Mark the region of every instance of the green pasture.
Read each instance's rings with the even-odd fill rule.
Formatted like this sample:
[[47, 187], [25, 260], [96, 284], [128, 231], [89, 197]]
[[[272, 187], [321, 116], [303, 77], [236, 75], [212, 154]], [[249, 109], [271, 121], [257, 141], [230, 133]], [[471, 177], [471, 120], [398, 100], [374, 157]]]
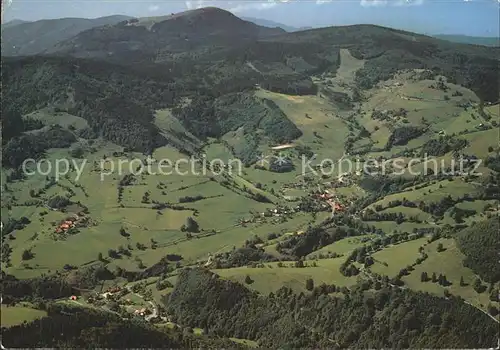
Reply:
[[48, 314], [46, 312], [41, 310], [35, 309], [31, 307], [18, 305], [12, 306], [1, 305], [1, 318], [1, 327], [9, 327], [21, 324], [25, 322], [30, 322], [44, 317]]
[[[218, 269], [213, 271], [222, 277], [230, 279], [244, 284], [248, 287], [266, 295], [271, 292], [276, 292], [280, 287], [285, 286], [291, 288], [295, 291], [300, 292], [306, 292], [305, 284], [307, 279], [312, 278], [317, 286], [323, 283], [339, 286], [350, 286], [356, 283], [356, 277], [346, 277], [341, 274], [339, 269], [344, 260], [343, 258], [337, 258], [335, 259], [322, 259], [314, 262], [318, 266], [312, 267], [313, 261], [307, 261], [308, 266], [303, 268], [287, 267], [278, 267], [278, 263], [266, 263], [263, 268], [257, 268], [241, 267], [229, 269]], [[250, 284], [245, 284], [245, 279], [247, 275], [254, 281]], [[285, 266], [293, 265], [293, 262], [283, 262]]]

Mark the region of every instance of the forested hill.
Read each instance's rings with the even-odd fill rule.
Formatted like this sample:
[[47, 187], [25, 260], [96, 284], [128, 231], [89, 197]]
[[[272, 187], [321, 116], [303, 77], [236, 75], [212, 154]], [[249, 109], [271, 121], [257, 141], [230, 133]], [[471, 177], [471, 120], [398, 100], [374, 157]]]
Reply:
[[164, 50], [173, 54], [192, 52], [204, 53], [218, 47], [227, 47], [240, 44], [244, 41], [251, 41], [265, 37], [285, 33], [283, 29], [263, 27], [241, 19], [229, 12], [221, 9], [209, 7], [156, 18], [136, 18], [121, 22], [116, 25], [91, 29], [83, 32], [71, 39], [61, 42], [54, 48], [47, 49], [47, 53], [69, 54], [79, 57], [91, 57], [118, 60], [123, 59], [122, 55], [133, 55], [131, 59], [149, 58], [157, 54], [158, 50]]
[[[3, 91], [2, 119], [15, 118], [15, 114], [27, 114], [45, 107], [53, 107], [84, 118], [88, 121], [89, 127], [81, 136], [87, 138], [102, 136], [127, 148], [146, 152], [167, 143], [152, 123], [153, 117], [153, 109], [172, 106], [174, 98], [174, 90], [179, 92], [183, 89], [176, 89], [173, 75], [163, 77], [159, 73], [153, 81], [152, 75], [143, 71], [139, 72], [103, 62], [97, 62], [58, 58], [35, 57], [3, 59], [2, 80], [6, 88]], [[4, 142], [9, 140], [4, 138]]]
[[247, 63], [251, 62], [256, 68], [256, 73], [281, 75], [286, 73], [294, 75], [301, 74], [311, 75], [327, 71], [335, 72], [338, 66], [338, 50], [347, 47], [355, 58], [367, 60], [364, 68], [357, 72], [356, 81], [361, 88], [368, 88], [380, 81], [388, 79], [397, 71], [402, 69], [425, 68], [448, 77], [450, 81], [470, 88], [486, 101], [496, 101], [498, 97], [498, 61], [500, 57], [500, 49], [455, 43], [409, 32], [371, 25], [357, 25], [316, 29], [287, 33], [280, 29], [265, 28], [240, 19], [228, 12], [217, 8], [205, 8], [156, 19], [132, 19], [116, 25], [90, 29], [46, 52], [53, 54], [95, 58], [126, 64], [171, 62], [182, 66], [186, 61], [192, 66], [205, 65], [205, 70], [210, 77], [230, 75], [239, 70], [248, 70]]
[[425, 68], [448, 77], [450, 81], [470, 88], [486, 101], [494, 101], [498, 100], [498, 82], [499, 76], [498, 65], [500, 57], [500, 48], [453, 43], [423, 35], [374, 25], [354, 25], [350, 26], [321, 28], [291, 33], [266, 39], [265, 41], [295, 43], [321, 43], [325, 46], [330, 46], [348, 49], [355, 58], [367, 60], [364, 67], [356, 73], [357, 83], [363, 88], [371, 87], [379, 81], [388, 79], [397, 71], [403, 69]]
[[[207, 8], [154, 19], [134, 19], [85, 31], [59, 45], [53, 56], [36, 56], [21, 58], [3, 58], [2, 80], [4, 105], [24, 115], [45, 107], [55, 107], [86, 119], [90, 127], [79, 137], [90, 138], [101, 136], [128, 149], [147, 153], [158, 147], [169, 143], [169, 136], [160, 132], [153, 122], [155, 109], [178, 107], [185, 96], [194, 101], [188, 110], [177, 109], [176, 115], [189, 131], [211, 120], [218, 131], [197, 136], [219, 137], [248, 123], [228, 117], [228, 112], [244, 105], [256, 107], [262, 117], [268, 110], [277, 111], [267, 103], [262, 106], [237, 93], [253, 90], [258, 86], [270, 91], [296, 95], [315, 95], [318, 90], [310, 77], [324, 72], [335, 73], [340, 64], [340, 49], [347, 48], [354, 57], [365, 60], [364, 66], [356, 72], [355, 83], [359, 90], [366, 89], [404, 69], [425, 68], [448, 77], [449, 82], [469, 87], [484, 101], [496, 101], [499, 95], [498, 76], [499, 49], [452, 43], [421, 35], [370, 25], [334, 27], [287, 33], [280, 29], [264, 28], [243, 20], [226, 11], [215, 8]], [[261, 126], [268, 129], [265, 135], [275, 142], [291, 141], [300, 135], [283, 116], [273, 112], [273, 117], [265, 119]], [[13, 155], [13, 166], [23, 157], [19, 147], [25, 140], [18, 141], [6, 149]], [[253, 160], [256, 147], [252, 146], [239, 157]], [[255, 131], [255, 121], [249, 130]], [[285, 133], [278, 133], [282, 125]]]
[[[10, 121], [4, 131], [4, 143], [26, 131], [20, 124], [20, 116], [48, 107], [79, 116], [87, 120], [89, 128], [80, 132], [80, 137], [89, 138], [101, 136], [126, 148], [147, 153], [158, 147], [169, 143], [168, 135], [161, 134], [153, 122], [155, 110], [177, 106], [183, 97], [191, 97], [201, 101], [200, 108], [180, 111], [181, 120], [189, 130], [199, 134], [200, 130], [195, 128], [217, 116], [214, 126], [220, 125], [219, 131], [198, 135], [219, 137], [225, 132], [235, 129], [245, 124], [261, 124], [268, 136], [279, 141], [290, 140], [299, 135], [298, 130], [270, 103], [260, 104], [248, 96], [245, 101], [237, 102], [243, 95], [231, 95], [231, 93], [253, 89], [256, 82], [261, 82], [269, 89], [282, 92], [290, 91], [295, 92], [316, 93], [310, 79], [298, 74], [278, 75], [268, 74], [259, 81], [259, 75], [251, 69], [237, 72], [231, 76], [212, 77], [200, 67], [183, 64], [168, 63], [160, 67], [149, 64], [136, 67], [126, 66], [107, 62], [73, 58], [32, 56], [32, 57], [3, 59], [2, 79], [4, 83], [2, 118]], [[254, 121], [240, 119], [226, 111], [245, 105], [253, 104], [263, 117], [267, 110], [272, 111], [270, 115]], [[18, 145], [23, 142], [12, 143], [5, 151], [12, 156], [13, 161], [6, 164], [17, 166], [26, 152], [20, 152]], [[199, 112], [201, 108], [207, 109], [209, 119], [204, 120]], [[291, 127], [287, 129], [279, 129], [280, 122]]]
[[499, 259], [500, 245], [500, 223], [498, 218], [494, 218], [478, 223], [457, 233], [456, 238], [463, 253], [467, 256], [463, 264], [469, 267], [477, 273], [486, 281], [493, 283], [500, 281]]
[[286, 347], [394, 348], [456, 348], [489, 347], [496, 343], [497, 327], [496, 323], [480, 311], [454, 297], [448, 299], [391, 287], [384, 281], [366, 282], [351, 289], [342, 288], [343, 298], [329, 296], [333, 286], [318, 286], [311, 295], [296, 294], [286, 287], [265, 297], [249, 291], [243, 285], [221, 279], [207, 270], [187, 269], [180, 273], [177, 284], [169, 298], [165, 300], [166, 307], [177, 323], [203, 328], [209, 334], [258, 340], [260, 346], [267, 348]]
[[157, 328], [136, 320], [124, 319], [111, 313], [106, 313], [90, 308], [85, 308], [68, 304], [54, 303], [47, 306], [48, 316], [42, 319], [8, 328], [2, 328], [2, 344], [12, 348], [42, 348], [46, 347], [67, 348], [83, 348], [91, 346], [93, 348], [170, 348], [174, 349], [199, 348], [212, 349], [223, 348], [244, 349], [245, 347], [227, 339], [211, 338], [204, 336], [197, 336], [177, 329]]

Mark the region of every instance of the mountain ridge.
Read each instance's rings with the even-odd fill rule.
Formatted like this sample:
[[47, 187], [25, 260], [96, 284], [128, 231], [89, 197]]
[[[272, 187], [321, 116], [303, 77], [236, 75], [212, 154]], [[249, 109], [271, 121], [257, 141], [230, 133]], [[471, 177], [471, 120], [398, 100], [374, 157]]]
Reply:
[[32, 22], [26, 21], [2, 24], [2, 41], [1, 46], [2, 52], [2, 56], [18, 56], [39, 54], [61, 41], [68, 39], [88, 29], [101, 26], [118, 23], [131, 17], [120, 15], [113, 15], [93, 19], [77, 18], [68, 18], [41, 20]]
[[[130, 19], [105, 28], [93, 28], [82, 32], [70, 39], [60, 42], [53, 48], [46, 50], [46, 54], [71, 55], [76, 57], [114, 59], [117, 55], [119, 60], [121, 55], [127, 53], [129, 60], [144, 59], [151, 60], [161, 50], [171, 53], [182, 53], [201, 50], [205, 53], [209, 47], [230, 47], [261, 38], [286, 33], [281, 29], [273, 29], [259, 26], [253, 23], [242, 20], [228, 11], [215, 8], [203, 8], [183, 12], [164, 17], [160, 17], [160, 21], [150, 21], [151, 17]], [[147, 20], [147, 25], [142, 24]]]
[[270, 20], [260, 18], [241, 16], [240, 18], [245, 19], [243, 20], [249, 21], [261, 26], [269, 27], [273, 28], [277, 27], [282, 29], [288, 32], [292, 32], [306, 30], [314, 28], [310, 26], [301, 27], [297, 27], [291, 26], [281, 23]]
[[455, 35], [451, 34], [437, 34], [432, 36], [440, 39], [458, 43], [476, 45], [486, 46], [499, 47], [500, 45], [500, 41], [499, 37], [484, 37], [472, 36], [456, 34]]

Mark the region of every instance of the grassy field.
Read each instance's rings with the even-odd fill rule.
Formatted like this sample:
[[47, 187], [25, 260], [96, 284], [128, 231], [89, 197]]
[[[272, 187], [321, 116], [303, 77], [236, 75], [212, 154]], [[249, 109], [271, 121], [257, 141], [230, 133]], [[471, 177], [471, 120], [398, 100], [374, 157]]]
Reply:
[[382, 275], [386, 275], [390, 277], [395, 277], [401, 269], [413, 264], [420, 255], [418, 249], [426, 243], [427, 239], [425, 238], [418, 239], [387, 247], [380, 251], [373, 254], [373, 258], [376, 263], [370, 267], [371, 271]]
[[[425, 282], [421, 282], [421, 273], [426, 271], [430, 279], [434, 271], [436, 275], [443, 274], [452, 285], [446, 287], [453, 295], [457, 295], [462, 297], [469, 302], [484, 309], [490, 302], [488, 293], [486, 292], [479, 294], [472, 288], [472, 284], [477, 277], [471, 269], [463, 266], [463, 261], [465, 257], [458, 248], [454, 239], [440, 239], [425, 246], [424, 251], [428, 254], [428, 258], [420, 265], [416, 265], [414, 271], [409, 275], [401, 278], [410, 288], [435, 294], [441, 296], [443, 295], [445, 287], [431, 281]], [[437, 244], [442, 244], [445, 250], [441, 252], [437, 252]], [[460, 286], [460, 278], [463, 277], [466, 286]]]
[[229, 251], [235, 246], [238, 247], [244, 244], [245, 240], [252, 238], [256, 235], [265, 239], [268, 233], [274, 232], [279, 233], [293, 232], [298, 229], [306, 229], [311, 219], [309, 215], [302, 214], [282, 223], [265, 223], [260, 225], [236, 226], [230, 227], [225, 230], [207, 238], [193, 239], [168, 247], [160, 249], [150, 250], [143, 252], [137, 254], [143, 260], [146, 265], [151, 264], [157, 261], [164, 255], [170, 253], [180, 254], [188, 261], [194, 262], [194, 261], [207, 259], [209, 253], [214, 254], [218, 252]]
[[336, 72], [336, 76], [331, 80], [340, 85], [350, 85], [354, 84], [355, 74], [358, 70], [364, 67], [365, 61], [357, 59], [351, 55], [348, 49], [340, 49], [340, 65]]
[[[266, 263], [264, 268], [255, 268], [243, 267], [227, 269], [218, 269], [213, 271], [222, 277], [230, 279], [244, 284], [248, 287], [266, 295], [271, 292], [275, 292], [282, 286], [286, 286], [298, 292], [306, 292], [305, 284], [307, 279], [312, 278], [316, 286], [324, 283], [339, 286], [350, 286], [356, 283], [356, 277], [346, 277], [341, 274], [339, 269], [344, 260], [343, 258], [336, 258], [334, 259], [321, 259], [314, 262], [318, 266], [312, 267], [313, 261], [307, 261], [308, 266], [303, 268], [287, 267], [278, 267], [278, 263]], [[245, 279], [247, 275], [254, 281], [250, 284], [245, 284]], [[295, 264], [292, 262], [285, 262], [284, 265]]]
[[[138, 155], [134, 154], [119, 158], [115, 157], [106, 162], [108, 171], [112, 162], [115, 172], [102, 177], [100, 171], [102, 157], [120, 150], [112, 145], [102, 145], [98, 152], [87, 155], [87, 164], [78, 180], [82, 188], [76, 188], [73, 184], [77, 172], [68, 173], [70, 181], [63, 178], [40, 198], [43, 202], [52, 196], [68, 193], [68, 187], [74, 192], [70, 200], [87, 205], [92, 223], [89, 227], [81, 228], [78, 234], [61, 237], [54, 234], [54, 225], [66, 218], [67, 214], [34, 206], [14, 206], [9, 210], [2, 205], [2, 218], [26, 216], [32, 221], [27, 227], [14, 233], [16, 239], [9, 242], [12, 249], [11, 266], [6, 270], [19, 277], [30, 277], [58, 270], [65, 264], [78, 266], [96, 259], [99, 252], [107, 257], [107, 250], [130, 245], [132, 256], [119, 259], [115, 264], [131, 267], [137, 264], [133, 261], [137, 255], [146, 265], [155, 263], [167, 253], [182, 253], [186, 259], [197, 259], [225, 247], [230, 250], [233, 245], [239, 246], [247, 239], [255, 234], [266, 236], [270, 231], [288, 230], [308, 224], [310, 217], [302, 215], [282, 224], [269, 223], [258, 226], [234, 227], [240, 219], [251, 217], [249, 211], [261, 212], [273, 205], [257, 202], [222, 186], [217, 182], [209, 180], [209, 175], [138, 175], [131, 186], [124, 187], [121, 205], [118, 201], [118, 181], [129, 172], [127, 160]], [[33, 176], [22, 182], [9, 184], [9, 196], [15, 196], [16, 202], [32, 200], [28, 190], [42, 188], [47, 182], [44, 176]], [[188, 216], [194, 216], [202, 229], [218, 231], [217, 235], [176, 244], [180, 240], [185, 239], [185, 234], [179, 230]], [[151, 203], [141, 203], [143, 195], [148, 191], [151, 199], [160, 202], [178, 203], [181, 197], [203, 195], [206, 199], [180, 205], [193, 209], [187, 210], [164, 209], [160, 211], [151, 209]], [[173, 149], [166, 147], [155, 151], [152, 158], [176, 160], [183, 156]], [[237, 184], [254, 192], [264, 193], [243, 177], [235, 177]], [[30, 248], [34, 254], [34, 259], [21, 261], [22, 250]], [[62, 150], [49, 152], [49, 159], [60, 157]], [[131, 235], [127, 238], [122, 237], [118, 231], [123, 227]], [[135, 248], [136, 243], [143, 243], [148, 249], [140, 251]], [[151, 238], [159, 244], [157, 249], [149, 249]], [[119, 173], [117, 163], [124, 160], [123, 173]], [[194, 209], [200, 212], [195, 217]], [[48, 212], [43, 217], [41, 212]]]
[[48, 314], [44, 311], [35, 309], [31, 307], [27, 306], [11, 306], [1, 305], [1, 327], [10, 327], [16, 325], [22, 324], [24, 322], [30, 322], [43, 317]]
[[207, 157], [207, 159], [220, 159], [224, 161], [224, 162], [228, 162], [229, 160], [234, 158], [234, 157], [231, 152], [223, 143], [213, 140], [212, 142], [205, 146], [203, 150]]
[[155, 114], [154, 124], [160, 129], [162, 135], [163, 135], [169, 140], [171, 144], [181, 146], [186, 149], [193, 150], [201, 144], [200, 140], [193, 135], [183, 126], [181, 122], [174, 117], [169, 109], [163, 109], [161, 110], [157, 110]]
[[298, 182], [302, 179], [300, 166], [294, 171], [282, 173], [277, 173], [265, 170], [257, 169], [253, 167], [244, 170], [242, 176], [249, 181], [253, 183], [257, 183], [266, 184], [269, 192], [271, 188], [276, 192], [274, 193], [279, 193], [280, 188], [284, 185], [289, 183]]
[[308, 257], [312, 257], [317, 256], [320, 254], [328, 254], [335, 253], [340, 255], [345, 255], [349, 253], [353, 250], [369, 242], [369, 241], [374, 238], [378, 235], [362, 235], [364, 236], [352, 237], [348, 237], [335, 242], [309, 254]]
[[475, 127], [483, 121], [473, 116], [475, 111], [474, 108], [466, 111], [464, 110], [457, 112], [459, 114], [454, 118], [452, 118], [441, 121], [433, 125], [433, 130], [438, 132], [442, 130], [448, 135], [457, 134], [457, 136], [460, 132], [473, 131]]
[[469, 141], [470, 145], [463, 150], [468, 154], [473, 154], [479, 157], [489, 154], [488, 148], [491, 147], [496, 148], [499, 144], [499, 135], [498, 128], [494, 128], [487, 130], [483, 131], [479, 131], [464, 135], [464, 138]]
[[246, 339], [235, 338], [231, 338], [229, 339], [236, 343], [245, 345], [246, 346], [252, 348], [256, 348], [258, 347], [258, 343], [254, 341]]
[[270, 99], [276, 103], [293, 123], [304, 133], [296, 143], [309, 146], [313, 152], [317, 154], [318, 159], [339, 159], [343, 154], [344, 144], [349, 131], [346, 123], [336, 115], [340, 112], [326, 100], [316, 96], [294, 96], [275, 93], [264, 90], [259, 90], [255, 93], [258, 97]]
[[[122, 199], [118, 200], [119, 181], [134, 169], [130, 162], [135, 158], [145, 159], [144, 155], [130, 152], [120, 155], [123, 148], [98, 139], [85, 145], [87, 162], [79, 179], [75, 181], [77, 172], [73, 171], [46, 190], [40, 198], [42, 205], [33, 205], [30, 190], [38, 190], [49, 184], [44, 174], [30, 177], [20, 182], [10, 183], [2, 198], [2, 219], [27, 217], [32, 221], [26, 228], [16, 231], [9, 243], [12, 250], [10, 267], [1, 266], [18, 278], [28, 278], [61, 270], [65, 264], [79, 266], [95, 261], [100, 252], [106, 258], [109, 249], [128, 248], [131, 256], [110, 260], [109, 268], [113, 270], [117, 266], [133, 271], [139, 271], [156, 263], [167, 254], [180, 254], [184, 265], [206, 260], [208, 255], [231, 250], [257, 235], [265, 240], [270, 233], [294, 234], [322, 221], [330, 213], [318, 213], [316, 220], [310, 213], [297, 213], [287, 219], [274, 217], [241, 226], [239, 222], [281, 204], [296, 207], [296, 203], [287, 202], [283, 196], [301, 197], [316, 189], [318, 183], [329, 179], [313, 178], [307, 185], [296, 150], [289, 151], [297, 168], [287, 173], [276, 173], [251, 166], [236, 175], [223, 176], [203, 173], [200, 165], [194, 166], [198, 174], [193, 174], [189, 164], [181, 164], [177, 170], [188, 174], [140, 174], [135, 176], [133, 183], [123, 188]], [[398, 75], [381, 86], [364, 92], [365, 102], [354, 110], [346, 111], [322, 96], [293, 96], [258, 89], [255, 96], [274, 101], [303, 134], [294, 144], [309, 147], [319, 160], [330, 159], [335, 161], [344, 156], [344, 147], [348, 137], [359, 133], [353, 119], [370, 132], [354, 144], [359, 148], [373, 143], [376, 149], [384, 147], [394, 128], [407, 125], [424, 126], [429, 123], [428, 132], [402, 146], [396, 146], [388, 151], [369, 152], [364, 158], [382, 155], [390, 157], [407, 149], [418, 153], [421, 146], [443, 130], [448, 134], [469, 132], [461, 136], [471, 143], [463, 152], [480, 156], [488, 155], [490, 147], [498, 147], [498, 133], [496, 129], [477, 131], [476, 126], [481, 122], [476, 106], [465, 110], [457, 105], [461, 98], [477, 102], [477, 97], [469, 90], [450, 84], [448, 94], [428, 87], [436, 81], [415, 81], [405, 75]], [[374, 272], [392, 277], [419, 257], [418, 247], [423, 246], [430, 257], [403, 279], [410, 288], [443, 295], [443, 287], [431, 282], [420, 283], [421, 271], [443, 273], [452, 282], [449, 291], [481, 307], [488, 304], [488, 293], [479, 295], [470, 287], [475, 278], [474, 272], [462, 266], [463, 256], [450, 239], [426, 245], [426, 238], [387, 247], [374, 254], [375, 264], [369, 268]], [[305, 292], [306, 279], [312, 278], [316, 286], [322, 283], [351, 287], [360, 277], [345, 277], [338, 271], [347, 254], [376, 236], [347, 237], [312, 253], [309, 258], [321, 254], [336, 253], [345, 256], [333, 259], [307, 260], [307, 267], [279, 267], [277, 263], [265, 263], [263, 268], [243, 267], [213, 270], [222, 277], [237, 281], [263, 294], [274, 292], [285, 285], [298, 292]], [[480, 187], [457, 178], [432, 184], [417, 190], [413, 188], [383, 198], [369, 207], [387, 206], [390, 201], [405, 199], [416, 202], [436, 202], [449, 195], [455, 198], [479, 193]], [[56, 195], [66, 195], [88, 208], [91, 225], [80, 229], [77, 234], [65, 236], [54, 234], [54, 225], [67, 217], [66, 213], [49, 210], [44, 206], [48, 199]], [[193, 150], [202, 145], [168, 110], [157, 110], [153, 121], [171, 145]], [[336, 77], [326, 76], [313, 78], [321, 87], [350, 94], [356, 71], [364, 66], [364, 61], [354, 59], [347, 50], [340, 50], [341, 64]], [[417, 228], [435, 227], [432, 216], [418, 209], [399, 206], [382, 210], [383, 213], [402, 213], [407, 217], [416, 216], [425, 223], [366, 222], [387, 233], [410, 232]], [[225, 134], [224, 141], [209, 140], [201, 150], [208, 160], [221, 159], [226, 163], [234, 158], [229, 147], [237, 151], [243, 146], [242, 129]], [[42, 317], [44, 313], [26, 306], [2, 307], [2, 326]], [[88, 125], [85, 120], [71, 115], [43, 110], [30, 116], [80, 130]], [[213, 235], [188, 239], [180, 227], [192, 216], [206, 232], [216, 231]], [[190, 158], [169, 145], [155, 150], [152, 156], [155, 160], [167, 159], [173, 162]], [[394, 110], [400, 108], [408, 110], [405, 118], [381, 121], [372, 119], [372, 110]], [[356, 184], [335, 190], [337, 194], [349, 198], [358, 198], [367, 194]], [[155, 279], [150, 279], [146, 288], [158, 303], [172, 289], [156, 290]], [[458, 208], [482, 211], [491, 200], [457, 203]], [[52, 161], [70, 156], [69, 149], [50, 150], [46, 158]], [[185, 209], [153, 209], [153, 202], [179, 205]], [[265, 138], [259, 146], [259, 151], [266, 155], [274, 154]], [[252, 194], [262, 194], [275, 203], [263, 203], [250, 198]], [[31, 249], [35, 257], [24, 262], [21, 258], [24, 249]], [[276, 239], [263, 249], [277, 256]], [[485, 108], [487, 113], [498, 119], [498, 105]], [[144, 305], [144, 300], [129, 293], [125, 298]], [[460, 91], [464, 96], [444, 99], [454, 91]], [[442, 242], [446, 251], [437, 254], [435, 246]], [[233, 340], [254, 347], [258, 346], [254, 342], [238, 339]], [[447, 213], [444, 220], [436, 224], [455, 223]], [[481, 218], [479, 214], [466, 219], [467, 224]], [[204, 198], [184, 203], [187, 196]], [[120, 228], [125, 228], [130, 237], [120, 236]], [[421, 97], [421, 101], [408, 101], [407, 96]], [[448, 154], [435, 159], [449, 161], [452, 157]], [[459, 286], [460, 275], [470, 286]], [[254, 281], [250, 284], [244, 284], [247, 274]], [[414, 171], [423, 171], [423, 164], [414, 166]], [[117, 167], [121, 160], [124, 166], [119, 173]], [[137, 243], [143, 244], [146, 249], [137, 249]], [[113, 170], [103, 174], [100, 166], [105, 163], [104, 171]], [[2, 170], [2, 186], [6, 176]], [[147, 192], [150, 200], [143, 200]], [[412, 158], [405, 153], [406, 161]]]
[[[370, 133], [370, 138], [374, 144], [374, 148], [379, 149], [368, 154], [373, 157], [381, 156], [391, 157], [406, 150], [418, 150], [426, 142], [437, 137], [439, 131], [449, 135], [463, 133], [471, 133], [464, 136], [465, 138], [472, 137], [480, 124], [491, 125], [479, 116], [478, 105], [479, 100], [473, 92], [461, 86], [445, 83], [449, 90], [445, 92], [431, 88], [432, 85], [436, 85], [436, 80], [419, 80], [414, 78], [414, 72], [398, 73], [393, 78], [381, 83], [364, 95], [366, 100], [361, 107], [361, 113], [358, 120]], [[386, 144], [394, 128], [410, 125], [427, 128], [426, 132], [419, 137], [409, 140], [407, 144], [393, 147], [388, 151], [380, 151]], [[391, 117], [384, 120], [372, 119], [372, 110], [383, 111], [398, 110], [402, 108], [406, 111], [406, 115], [402, 117]], [[473, 106], [465, 110], [457, 104], [462, 101], [471, 101]], [[452, 92], [460, 92], [463, 96], [452, 96]]]
[[[477, 103], [479, 100], [472, 91], [457, 85], [445, 83], [451, 90], [447, 92], [430, 88], [431, 85], [436, 84], [436, 80], [416, 80], [411, 77], [412, 73], [397, 74], [394, 78], [381, 83], [381, 87], [372, 89], [371, 94], [363, 106], [363, 111], [380, 110], [393, 110], [401, 108], [405, 108], [408, 112], [406, 117], [409, 123], [415, 125], [420, 125], [423, 117], [424, 118], [439, 128], [439, 124], [455, 118], [454, 116], [461, 113], [464, 109], [454, 104], [462, 99], [473, 101]], [[464, 95], [459, 97], [450, 96], [452, 91], [459, 91]], [[449, 101], [445, 100], [444, 95], [450, 97]], [[419, 98], [419, 100], [413, 99], [414, 98]]]
[[423, 228], [430, 228], [435, 227], [435, 225], [422, 223], [406, 222], [399, 224], [393, 221], [367, 221], [366, 223], [378, 229], [380, 229], [386, 234], [392, 234], [396, 232], [403, 232], [412, 233], [414, 229]]
[[497, 104], [495, 105], [488, 106], [484, 108], [484, 111], [488, 114], [493, 118], [500, 118], [499, 105]]
[[[141, 259], [145, 266], [150, 266], [169, 253], [181, 254], [187, 263], [207, 258], [207, 254], [236, 248], [255, 235], [265, 238], [270, 232], [279, 233], [296, 232], [307, 227], [312, 221], [310, 214], [296, 214], [293, 218], [280, 222], [275, 220], [243, 226], [236, 226], [240, 219], [251, 218], [251, 212], [262, 212], [273, 207], [272, 204], [258, 202], [243, 195], [239, 192], [221, 186], [218, 181], [210, 181], [210, 175], [149, 175], [143, 174], [136, 176], [133, 185], [124, 187], [122, 201], [118, 203], [118, 183], [125, 173], [130, 172], [127, 161], [140, 155], [134, 154], [111, 158], [106, 169], [113, 163], [115, 172], [100, 176], [101, 159], [121, 149], [113, 145], [102, 143], [97, 152], [87, 155], [87, 165], [77, 181], [81, 188], [74, 187], [75, 171], [69, 173], [69, 179], [61, 178], [59, 183], [49, 188], [41, 199], [45, 200], [55, 195], [69, 193], [69, 187], [74, 193], [70, 200], [80, 202], [88, 207], [92, 225], [81, 229], [78, 234], [61, 237], [54, 235], [54, 224], [64, 219], [67, 214], [34, 206], [13, 206], [10, 211], [2, 205], [2, 215], [17, 218], [25, 215], [32, 221], [25, 229], [15, 232], [16, 239], [9, 242], [12, 249], [11, 264], [7, 271], [22, 279], [60, 270], [66, 263], [77, 266], [96, 260], [99, 252], [106, 257], [109, 249], [130, 246], [131, 257], [126, 257], [113, 261], [114, 265], [137, 271], [137, 258]], [[278, 194], [283, 185], [299, 181], [294, 173], [277, 174], [249, 167], [239, 176], [233, 175], [232, 179], [240, 190], [245, 187], [254, 193], [261, 193], [278, 202], [284, 202], [280, 196], [275, 197], [269, 193], [271, 187]], [[419, 190], [404, 192], [386, 197], [376, 204], [385, 204], [392, 200], [405, 198], [412, 200], [436, 201], [449, 193], [457, 196], [474, 192], [474, 186], [458, 180], [431, 185]], [[47, 182], [44, 176], [33, 176], [22, 182], [9, 184], [10, 190], [9, 196], [15, 196], [17, 202], [30, 200], [29, 190], [42, 188]], [[206, 198], [194, 202], [182, 203], [189, 210], [175, 210], [171, 209], [153, 210], [151, 203], [141, 203], [145, 192], [149, 192], [151, 200], [159, 202], [179, 203], [181, 197], [202, 195]], [[203, 230], [216, 230], [216, 235], [188, 240], [180, 228], [188, 216], [193, 216]], [[410, 232], [416, 227], [430, 227], [424, 224], [383, 222], [371, 223], [389, 234], [394, 230]], [[155, 151], [152, 158], [175, 160], [185, 156], [170, 147], [164, 147]], [[346, 252], [357, 244], [338, 242], [322, 250], [333, 249], [339, 253]], [[358, 197], [364, 193], [355, 186], [338, 190], [339, 194]], [[21, 261], [22, 250], [30, 248], [34, 254], [34, 259]], [[49, 153], [49, 160], [63, 155], [65, 150], [54, 150]], [[124, 161], [124, 173], [118, 174], [117, 164], [119, 160]], [[212, 152], [221, 152], [221, 144], [212, 144]], [[122, 227], [131, 235], [127, 238], [121, 236], [119, 232]], [[146, 250], [136, 250], [136, 243], [145, 244]], [[156, 249], [151, 248], [151, 238], [158, 244]], [[263, 190], [254, 186], [258, 183], [264, 184]], [[318, 215], [317, 223], [325, 216]]]
[[494, 200], [476, 200], [472, 201], [466, 201], [458, 203], [455, 206], [461, 209], [468, 210], [474, 210], [478, 212], [480, 212], [484, 210], [486, 205], [492, 205], [499, 204]]
[[405, 198], [410, 201], [417, 202], [422, 201], [426, 203], [436, 202], [449, 195], [455, 199], [463, 196], [467, 194], [472, 196], [480, 190], [475, 184], [464, 182], [462, 179], [458, 178], [451, 181], [445, 180], [426, 186], [417, 190], [413, 188], [410, 188], [402, 192], [386, 196], [382, 199], [371, 205], [368, 207], [373, 208], [378, 205], [386, 207], [390, 201], [401, 200]]
[[86, 120], [80, 117], [63, 112], [52, 112], [49, 108], [45, 108], [29, 114], [26, 116], [35, 119], [40, 120], [46, 125], [58, 124], [66, 128], [70, 127], [74, 127], [76, 129], [82, 129], [88, 126], [88, 124]]
[[432, 220], [432, 215], [421, 210], [417, 208], [413, 208], [401, 206], [395, 206], [397, 207], [388, 208], [384, 210], [383, 210], [379, 213], [401, 213], [406, 217], [415, 217], [422, 221]]

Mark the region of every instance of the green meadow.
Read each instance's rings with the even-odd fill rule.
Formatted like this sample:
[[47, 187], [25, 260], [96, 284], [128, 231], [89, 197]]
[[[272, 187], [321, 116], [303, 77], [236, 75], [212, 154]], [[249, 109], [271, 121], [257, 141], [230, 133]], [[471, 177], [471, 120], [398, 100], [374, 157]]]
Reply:
[[242, 267], [227, 269], [212, 270], [221, 277], [226, 278], [245, 284], [245, 280], [247, 275], [254, 281], [250, 284], [246, 284], [246, 286], [261, 293], [266, 295], [272, 292], [276, 292], [280, 287], [285, 286], [290, 288], [297, 292], [306, 292], [306, 279], [313, 279], [315, 285], [319, 285], [323, 283], [329, 284], [333, 284], [338, 287], [350, 286], [356, 283], [356, 277], [346, 277], [341, 274], [339, 269], [344, 260], [341, 258], [333, 259], [321, 259], [317, 261], [307, 261], [306, 266], [302, 268], [290, 267], [295, 265], [293, 262], [284, 262], [284, 267], [279, 267], [277, 263], [266, 263], [260, 268]]
[[48, 314], [44, 311], [35, 309], [31, 307], [18, 305], [12, 306], [1, 305], [1, 318], [1, 327], [9, 327], [21, 324], [25, 322], [30, 322], [44, 317]]

